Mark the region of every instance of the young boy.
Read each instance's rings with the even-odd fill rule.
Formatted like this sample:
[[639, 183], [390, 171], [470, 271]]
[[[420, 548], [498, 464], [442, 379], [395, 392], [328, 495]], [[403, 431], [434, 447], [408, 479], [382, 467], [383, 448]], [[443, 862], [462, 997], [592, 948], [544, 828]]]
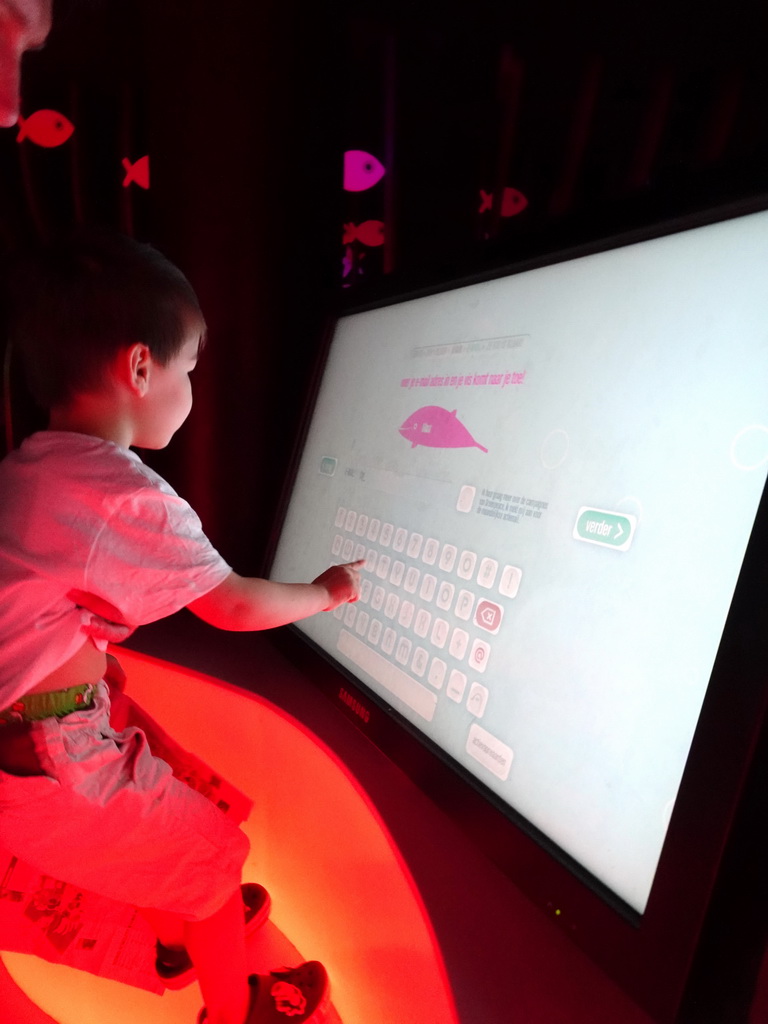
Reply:
[[283, 584], [236, 575], [210, 544], [194, 511], [130, 449], [165, 447], [189, 414], [192, 402], [190, 381], [206, 327], [195, 294], [181, 273], [152, 248], [118, 236], [97, 236], [52, 250], [14, 283], [10, 336], [22, 356], [33, 397], [49, 412], [49, 428], [30, 437], [0, 464], [0, 843], [43, 872], [141, 908], [164, 946], [186, 951], [196, 969], [206, 1007], [199, 1018], [211, 1024], [249, 1024], [290, 1019], [293, 1024], [319, 1019], [327, 1003], [327, 978], [317, 962], [266, 976], [247, 976], [240, 872], [248, 850], [247, 839], [214, 805], [173, 776], [171, 767], [152, 752], [152, 734], [133, 725], [116, 732], [111, 723], [106, 642], [187, 606], [201, 619], [226, 630], [253, 630], [278, 626], [358, 598], [360, 563], [332, 567], [310, 584]]

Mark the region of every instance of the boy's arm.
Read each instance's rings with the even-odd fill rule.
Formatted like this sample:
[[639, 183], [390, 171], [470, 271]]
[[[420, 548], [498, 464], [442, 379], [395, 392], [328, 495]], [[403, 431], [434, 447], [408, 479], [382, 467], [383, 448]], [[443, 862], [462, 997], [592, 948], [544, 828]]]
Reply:
[[286, 624], [338, 606], [343, 603], [358, 600], [362, 561], [331, 567], [310, 584], [285, 584], [257, 578], [242, 577], [233, 572], [218, 586], [204, 596], [190, 603], [188, 607], [194, 614], [215, 627], [233, 631], [246, 631], [266, 629]]

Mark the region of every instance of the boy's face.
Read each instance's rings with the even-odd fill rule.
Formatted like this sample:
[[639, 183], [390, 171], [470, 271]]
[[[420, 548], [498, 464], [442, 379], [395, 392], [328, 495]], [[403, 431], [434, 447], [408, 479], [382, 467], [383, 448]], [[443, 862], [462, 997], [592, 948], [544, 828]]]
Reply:
[[192, 407], [192, 389], [189, 375], [196, 365], [198, 357], [200, 340], [200, 327], [196, 323], [194, 328], [188, 329], [186, 339], [178, 353], [164, 367], [151, 359], [149, 371], [149, 382], [146, 394], [142, 400], [140, 420], [137, 424], [137, 432], [133, 443], [138, 447], [150, 449], [160, 449], [165, 447], [186, 419]]

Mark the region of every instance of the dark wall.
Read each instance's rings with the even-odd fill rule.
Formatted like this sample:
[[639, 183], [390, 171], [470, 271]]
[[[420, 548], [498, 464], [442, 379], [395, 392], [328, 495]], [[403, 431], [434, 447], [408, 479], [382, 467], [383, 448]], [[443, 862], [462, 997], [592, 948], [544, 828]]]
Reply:
[[178, 479], [221, 550], [244, 572], [258, 571], [291, 447], [319, 334], [338, 281], [334, 272], [341, 191], [341, 159], [333, 85], [337, 69], [339, 33], [333, 19], [280, 2], [222, 4], [212, 17], [210, 4], [197, 0], [190, 3], [145, 4], [142, 28], [148, 72], [147, 132], [151, 151], [157, 154], [153, 167], [153, 238], [189, 273], [210, 323], [210, 344], [195, 379], [196, 405], [179, 446], [157, 462]]
[[[78, 224], [108, 224], [154, 244], [181, 266], [196, 288], [209, 325], [209, 343], [195, 377], [195, 406], [189, 420], [165, 452], [144, 454], [198, 509], [214, 542], [243, 573], [259, 571], [318, 338], [335, 288], [342, 159], [334, 109], [339, 31], [332, 18], [272, 0], [211, 6], [198, 0], [152, 2], [66, 3], [55, 4], [55, 28], [44, 51], [26, 58], [22, 113], [53, 107], [76, 124], [70, 140], [50, 149], [17, 140], [17, 128], [0, 133], [0, 247], [6, 256], [28, 241], [45, 240]], [[45, 421], [30, 403], [15, 367], [12, 376], [15, 444]], [[123, 156], [133, 161], [148, 153], [152, 162], [150, 190], [123, 186]]]
[[[210, 327], [210, 345], [195, 376], [196, 406], [168, 451], [147, 456], [198, 509], [214, 542], [242, 573], [260, 571], [326, 312], [339, 301], [485, 268], [765, 190], [768, 161], [766, 23], [764, 4], [605, 3], [372, 3], [312, 5], [291, 0], [228, 0], [215, 6], [195, 0], [55, 0], [55, 29], [44, 52], [27, 57], [23, 113], [49, 106], [66, 114], [77, 127], [67, 144], [49, 149], [16, 141], [16, 129], [0, 132], [0, 252], [80, 223], [108, 223], [155, 243], [183, 268], [199, 293]], [[380, 183], [363, 193], [341, 191], [342, 152], [356, 147], [376, 154], [389, 169]], [[341, 244], [342, 224], [383, 221], [385, 245]], [[151, 189], [123, 188], [121, 159], [151, 156]], [[40, 422], [13, 374], [16, 441]], [[503, 216], [503, 189], [518, 189], [527, 203], [515, 216]], [[493, 196], [492, 209], [482, 209], [481, 190]]]

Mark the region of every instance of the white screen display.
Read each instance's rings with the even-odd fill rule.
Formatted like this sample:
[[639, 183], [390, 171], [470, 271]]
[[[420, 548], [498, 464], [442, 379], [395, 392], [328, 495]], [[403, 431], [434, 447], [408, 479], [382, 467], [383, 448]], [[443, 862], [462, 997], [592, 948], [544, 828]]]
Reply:
[[361, 601], [301, 622], [303, 632], [639, 913], [643, 913], [763, 487], [768, 463], [768, 213], [760, 213], [344, 317], [337, 324], [272, 572], [275, 579], [306, 581], [330, 563], [367, 558]]

